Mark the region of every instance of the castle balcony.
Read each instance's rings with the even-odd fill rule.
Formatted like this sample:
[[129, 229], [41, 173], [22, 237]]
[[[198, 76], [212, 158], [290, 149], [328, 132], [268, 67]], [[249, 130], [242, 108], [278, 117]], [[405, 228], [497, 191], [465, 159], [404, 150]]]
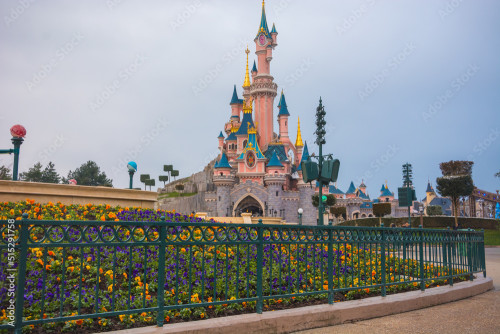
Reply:
[[233, 175], [213, 175], [213, 183], [217, 186], [230, 186], [234, 185], [235, 181], [235, 176]]
[[286, 181], [286, 174], [282, 174], [274, 173], [272, 174], [266, 174], [264, 177], [264, 183], [267, 185], [276, 184], [281, 185], [285, 183]]

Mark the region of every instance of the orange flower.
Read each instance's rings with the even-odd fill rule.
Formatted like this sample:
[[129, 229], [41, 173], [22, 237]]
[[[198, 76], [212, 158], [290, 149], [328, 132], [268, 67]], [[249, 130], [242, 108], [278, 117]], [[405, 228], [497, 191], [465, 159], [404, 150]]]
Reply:
[[49, 251], [48, 254], [50, 256], [55, 256], [55, 253], [53, 251]]
[[81, 319], [75, 321], [76, 324], [81, 326], [83, 324], [83, 320]]
[[102, 220], [100, 221], [105, 221], [106, 219], [104, 215], [103, 216], [102, 215], [100, 219]]

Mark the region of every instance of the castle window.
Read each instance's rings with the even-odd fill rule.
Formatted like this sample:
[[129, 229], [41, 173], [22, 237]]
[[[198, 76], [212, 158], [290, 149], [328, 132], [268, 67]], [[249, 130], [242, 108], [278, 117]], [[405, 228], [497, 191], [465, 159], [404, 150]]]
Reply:
[[285, 121], [285, 127], [287, 125], [287, 121]]
[[220, 202], [221, 200], [221, 196], [220, 195], [218, 199], [219, 199]]
[[276, 192], [276, 196], [279, 196], [279, 192], [277, 190]]
[[220, 172], [220, 176], [223, 176], [223, 172]]

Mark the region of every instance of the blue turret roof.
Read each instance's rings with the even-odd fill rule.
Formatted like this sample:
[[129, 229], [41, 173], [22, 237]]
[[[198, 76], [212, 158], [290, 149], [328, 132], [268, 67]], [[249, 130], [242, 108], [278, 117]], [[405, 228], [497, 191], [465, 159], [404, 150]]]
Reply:
[[288, 111], [286, 102], [285, 97], [283, 92], [282, 90], [280, 100], [278, 105], [279, 111], [278, 116], [290, 116], [289, 112]]
[[237, 138], [235, 134], [235, 132], [231, 132], [227, 138], [226, 137], [226, 141], [233, 141], [231, 140], [236, 141], [237, 139]]
[[427, 187], [426, 192], [430, 192], [433, 193], [434, 191], [430, 183], [429, 181]]
[[276, 27], [275, 29], [275, 25], [273, 22], [272, 31], [271, 29], [271, 34], [276, 33], [277, 35]]
[[329, 193], [332, 194], [337, 194], [342, 195], [345, 193], [343, 192], [338, 188], [334, 185], [330, 185], [329, 188]]
[[266, 150], [265, 155], [267, 159], [271, 159], [274, 153], [277, 155], [278, 159], [282, 162], [288, 161], [288, 158], [286, 154], [285, 149], [283, 144], [270, 144], [268, 147], [267, 152]]
[[218, 137], [219, 138], [225, 138], [222, 132], [223, 131], [221, 131]]
[[267, 22], [265, 11], [264, 2], [262, 8], [261, 21], [257, 35], [258, 36], [261, 32], [265, 34], [268, 38], [271, 38], [268, 27]]
[[385, 185], [383, 183], [382, 186], [380, 190], [382, 193], [385, 189]]
[[252, 71], [253, 72], [257, 72], [257, 69], [255, 59], [254, 61]]
[[256, 137], [256, 133], [257, 132], [253, 131], [248, 134], [248, 140], [246, 146], [243, 150], [238, 159], [244, 159], [247, 151], [254, 151], [255, 154], [257, 159], [265, 159], [265, 157], [262, 153], [258, 144]]
[[384, 189], [381, 195], [379, 196], [382, 197], [394, 196], [395, 195], [391, 192], [390, 191], [388, 188], [384, 187]]
[[250, 113], [244, 113], [240, 128], [238, 130], [236, 133], [236, 135], [247, 135], [248, 133], [248, 128], [251, 127], [251, 128], [255, 127], [252, 118], [252, 114]]
[[274, 150], [272, 156], [267, 165], [267, 167], [283, 167], [283, 166], [278, 157], [275, 150]]
[[243, 102], [243, 100], [239, 99], [237, 93], [236, 89], [236, 85], [234, 85], [234, 88], [231, 101], [230, 100], [230, 104], [242, 104]]
[[223, 152], [221, 157], [219, 161], [214, 167], [215, 168], [232, 168], [228, 161], [227, 157], [225, 153], [226, 152]]
[[356, 190], [356, 189], [353, 182], [351, 181], [350, 185], [346, 193], [347, 194], [354, 194]]
[[358, 191], [358, 197], [362, 198], [363, 199], [369, 199], [369, 196], [364, 193], [363, 191], [359, 190]]
[[[307, 161], [309, 158], [309, 154], [308, 150], [307, 143], [306, 141], [305, 143], [301, 159], [301, 163], [302, 161]], [[301, 164], [300, 162], [299, 165], [297, 169], [299, 172], [301, 169]]]

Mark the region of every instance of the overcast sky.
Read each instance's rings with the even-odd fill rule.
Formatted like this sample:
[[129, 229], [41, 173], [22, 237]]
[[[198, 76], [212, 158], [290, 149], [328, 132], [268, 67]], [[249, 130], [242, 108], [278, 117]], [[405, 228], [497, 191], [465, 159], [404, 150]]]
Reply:
[[[164, 164], [173, 164], [183, 177], [200, 170], [217, 155], [217, 136], [230, 116], [229, 100], [235, 83], [241, 98], [247, 43], [251, 51], [251, 62], [255, 57], [255, 36], [260, 23], [261, 1], [205, 1], [201, 0], [165, 1], [104, 0], [100, 1], [19, 1], [0, 1], [2, 17], [0, 32], [0, 142], [3, 148], [11, 147], [9, 129], [12, 124], [24, 124], [28, 133], [21, 149], [20, 170], [25, 171], [35, 163], [52, 161], [63, 176], [88, 160], [95, 160], [117, 187], [128, 187], [127, 161], [134, 160], [138, 165], [138, 173], [148, 173], [157, 178]], [[274, 49], [271, 71], [279, 90], [284, 89], [290, 114], [290, 134], [295, 141], [297, 116], [301, 119], [302, 135], [314, 152], [314, 114], [321, 95], [327, 114], [327, 143], [323, 151], [334, 154], [341, 162], [338, 185], [344, 192], [352, 179], [358, 186], [363, 178], [373, 199], [378, 195], [381, 184], [387, 180], [390, 189], [395, 192], [402, 182], [401, 165], [408, 161], [413, 164], [417, 196], [423, 198], [428, 177], [433, 183], [440, 174], [439, 162], [468, 159], [474, 160], [473, 178], [478, 187], [492, 192], [500, 188], [500, 181], [493, 176], [500, 168], [500, 1], [462, 0], [391, 1], [386, 0], [334, 1], [268, 0], [266, 6], [269, 28], [275, 22], [278, 33], [278, 46]], [[11, 165], [12, 156], [1, 155], [0, 164]], [[140, 186], [137, 175], [134, 184]]]

